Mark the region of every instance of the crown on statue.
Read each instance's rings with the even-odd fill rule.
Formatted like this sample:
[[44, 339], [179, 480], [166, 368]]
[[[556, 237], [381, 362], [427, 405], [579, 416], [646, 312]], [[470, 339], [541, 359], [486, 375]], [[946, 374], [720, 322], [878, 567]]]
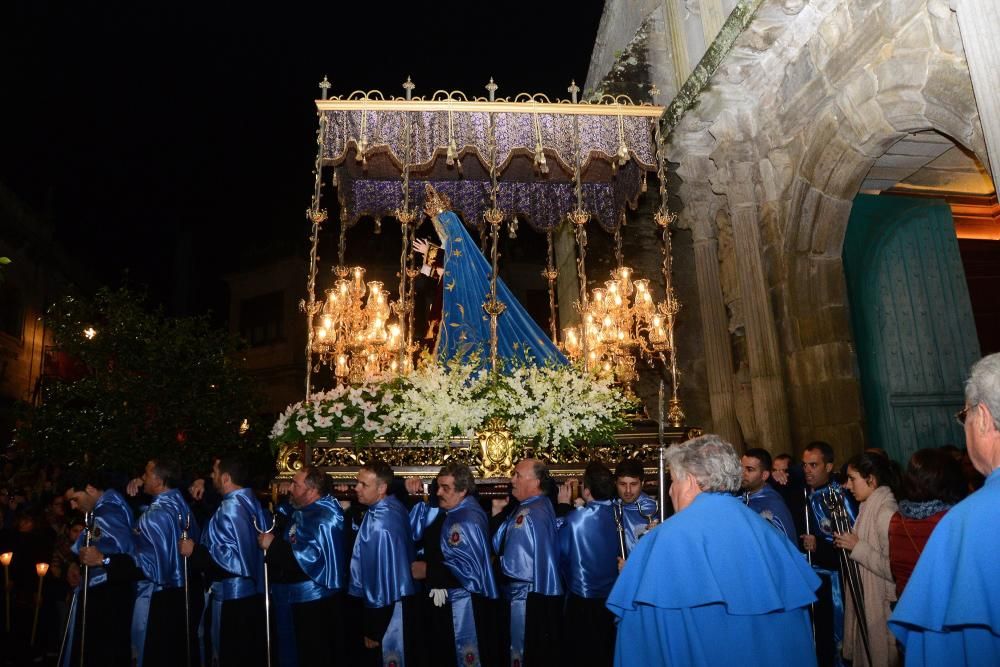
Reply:
[[424, 209], [427, 214], [432, 217], [436, 216], [442, 212], [451, 210], [451, 204], [450, 200], [445, 194], [437, 192], [431, 184], [427, 183], [425, 186], [425, 196]]

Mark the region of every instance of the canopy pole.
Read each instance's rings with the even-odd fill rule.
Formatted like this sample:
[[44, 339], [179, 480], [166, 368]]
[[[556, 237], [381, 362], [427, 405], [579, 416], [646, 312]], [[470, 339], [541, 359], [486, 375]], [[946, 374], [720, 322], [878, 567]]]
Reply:
[[[318, 244], [321, 225], [327, 218], [327, 211], [320, 208], [322, 188], [322, 157], [326, 132], [327, 120], [324, 113], [318, 111], [317, 152], [314, 164], [314, 187], [310, 205], [305, 215], [312, 223], [309, 272], [306, 285], [307, 293], [306, 300], [300, 301], [300, 310], [305, 313], [307, 321], [307, 340], [305, 354], [306, 363], [305, 382], [305, 399], [308, 400], [311, 393], [312, 384], [313, 362], [312, 358], [314, 341], [313, 320], [319, 308], [315, 298], [318, 257]], [[319, 85], [323, 99], [326, 99], [331, 85], [325, 75], [323, 80]]]
[[[497, 151], [495, 114], [489, 113], [489, 133], [488, 144], [490, 164], [490, 180], [491, 184], [490, 193], [491, 207], [484, 214], [485, 220], [490, 226], [491, 250], [491, 259], [492, 269], [490, 277], [490, 293], [483, 305], [484, 310], [490, 318], [490, 360], [492, 373], [498, 373], [498, 342], [497, 325], [498, 317], [505, 311], [506, 306], [503, 302], [498, 300], [496, 295], [498, 275], [498, 237], [499, 227], [504, 217], [504, 212], [499, 208], [497, 200], [498, 187], [497, 162]], [[490, 85], [494, 85], [491, 78]]]
[[659, 179], [660, 207], [654, 215], [654, 220], [661, 230], [662, 273], [664, 278], [665, 300], [662, 308], [667, 324], [666, 330], [669, 355], [665, 369], [669, 374], [671, 381], [671, 395], [667, 417], [672, 426], [679, 427], [683, 425], [685, 417], [679, 397], [679, 389], [680, 373], [678, 367], [674, 330], [676, 322], [676, 316], [680, 308], [680, 304], [676, 297], [672, 283], [672, 259], [671, 224], [676, 221], [677, 215], [669, 210], [668, 203], [667, 176], [666, 161], [663, 148], [659, 122], [654, 120], [656, 152]]
[[547, 266], [540, 274], [548, 281], [548, 290], [550, 317], [550, 333], [553, 341], [558, 347], [559, 343], [555, 283], [558, 277], [559, 273], [554, 264], [554, 248], [553, 229], [547, 231]]
[[[410, 208], [410, 184], [409, 180], [412, 157], [412, 120], [410, 111], [405, 111], [404, 116], [404, 161], [402, 173], [402, 182], [403, 200], [400, 207], [396, 209], [395, 216], [401, 225], [400, 276], [398, 301], [394, 305], [402, 333], [403, 342], [400, 346], [397, 368], [398, 373], [405, 374], [408, 366], [406, 362], [413, 349], [414, 307], [414, 282], [417, 272], [413, 265], [414, 261], [412, 247], [418, 213], [416, 207]], [[409, 101], [415, 86], [409, 76], [403, 86]]]
[[[573, 223], [577, 244], [577, 270], [580, 287], [580, 300], [578, 305], [581, 315], [586, 312], [588, 305], [587, 282], [585, 262], [587, 241], [586, 225], [590, 218], [590, 213], [583, 208], [582, 171], [579, 122], [578, 118], [574, 116], [574, 183], [576, 198], [576, 209], [568, 213], [569, 220]], [[580, 330], [580, 337], [584, 370], [589, 369], [590, 364], [588, 338], [588, 324], [582, 316]]]

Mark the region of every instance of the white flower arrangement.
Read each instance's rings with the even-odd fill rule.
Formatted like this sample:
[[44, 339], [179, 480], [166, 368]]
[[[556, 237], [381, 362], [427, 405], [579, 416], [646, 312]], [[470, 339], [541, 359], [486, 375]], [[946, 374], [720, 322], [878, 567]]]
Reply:
[[369, 444], [377, 438], [390, 436], [393, 432], [389, 416], [377, 411], [376, 406], [393, 400], [393, 393], [384, 385], [369, 384], [353, 388], [339, 387], [326, 392], [319, 392], [311, 395], [308, 401], [303, 401], [292, 404], [278, 417], [269, 437], [276, 444], [304, 441], [313, 442], [321, 438], [332, 440], [349, 435], [356, 444]]
[[270, 436], [274, 445], [349, 436], [356, 445], [366, 445], [379, 438], [391, 441], [446, 441], [453, 438], [474, 438], [476, 432], [490, 417], [502, 417], [517, 441], [533, 443], [538, 449], [566, 449], [578, 443], [609, 442], [625, 424], [625, 414], [630, 405], [621, 391], [607, 379], [596, 378], [572, 366], [537, 366], [513, 363], [501, 374], [493, 375], [475, 363], [437, 362], [427, 356], [411, 375], [379, 384], [369, 384], [351, 388], [342, 387], [312, 395], [309, 400], [291, 405], [278, 417]]

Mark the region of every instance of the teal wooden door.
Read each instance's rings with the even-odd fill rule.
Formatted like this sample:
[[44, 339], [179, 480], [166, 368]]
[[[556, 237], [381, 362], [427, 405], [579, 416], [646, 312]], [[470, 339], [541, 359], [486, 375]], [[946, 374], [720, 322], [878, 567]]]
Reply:
[[964, 434], [952, 415], [964, 405], [963, 384], [969, 368], [981, 355], [950, 208], [944, 201], [900, 197], [859, 195], [854, 202], [844, 243], [843, 255], [870, 445], [884, 448], [890, 456], [904, 464], [916, 449], [953, 444], [964, 448]]

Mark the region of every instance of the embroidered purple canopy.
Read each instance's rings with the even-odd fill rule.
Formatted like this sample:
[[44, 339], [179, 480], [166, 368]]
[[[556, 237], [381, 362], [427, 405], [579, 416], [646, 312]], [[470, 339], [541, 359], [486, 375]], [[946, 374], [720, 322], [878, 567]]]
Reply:
[[420, 206], [425, 181], [450, 197], [456, 209], [469, 224], [483, 224], [483, 212], [490, 206], [491, 154], [498, 184], [497, 203], [508, 219], [515, 215], [542, 232], [554, 228], [577, 203], [576, 164], [584, 208], [609, 232], [620, 224], [626, 206], [634, 208], [644, 187], [646, 171], [657, 171], [654, 125], [663, 107], [633, 104], [619, 100], [608, 103], [552, 103], [534, 98], [493, 101], [450, 96], [433, 99], [382, 99], [374, 94], [316, 101], [321, 129], [321, 158], [323, 166], [334, 167], [343, 224], [350, 228], [360, 217], [391, 217], [403, 201], [403, 173], [407, 171], [411, 206]]

